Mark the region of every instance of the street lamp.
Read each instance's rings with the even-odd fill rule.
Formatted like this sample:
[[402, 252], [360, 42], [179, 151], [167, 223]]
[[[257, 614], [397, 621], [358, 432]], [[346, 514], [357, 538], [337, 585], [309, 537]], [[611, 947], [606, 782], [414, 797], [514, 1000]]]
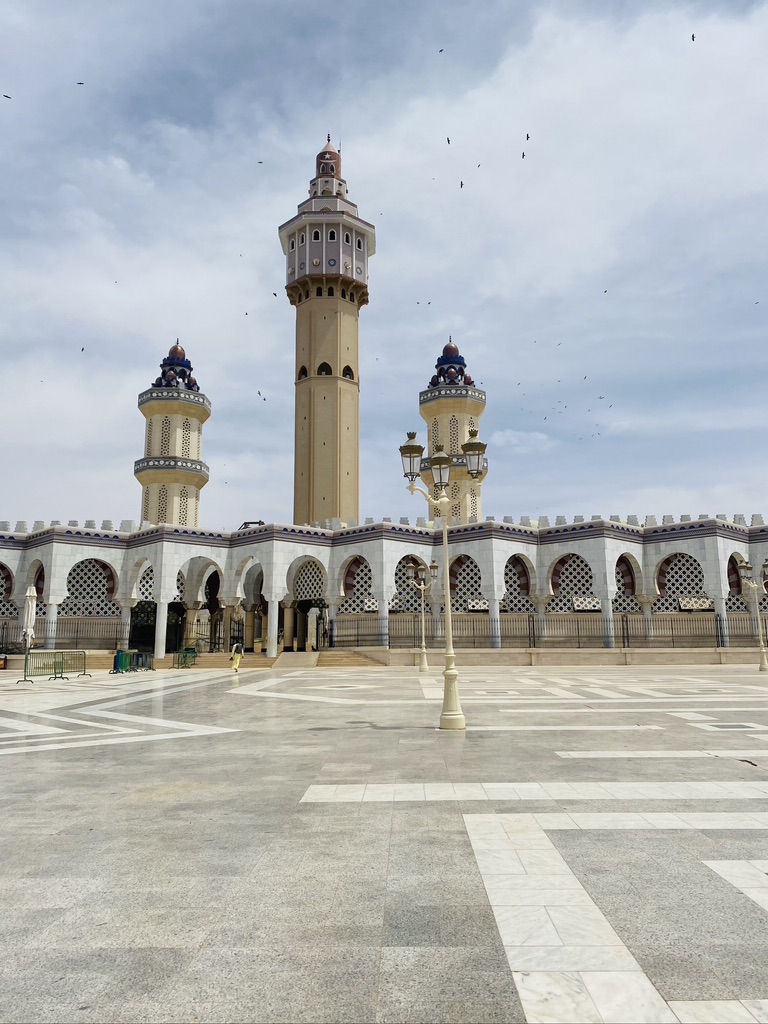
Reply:
[[[406, 444], [400, 447], [404, 476], [410, 481], [408, 489], [412, 494], [420, 493], [430, 506], [436, 505], [439, 509], [442, 523], [446, 647], [445, 656], [443, 705], [440, 720], [440, 728], [447, 730], [465, 730], [465, 720], [460, 703], [458, 689], [458, 673], [455, 667], [455, 653], [453, 647], [451, 602], [448, 545], [448, 515], [450, 507], [450, 500], [446, 492], [449, 481], [452, 461], [440, 445], [436, 445], [430, 460], [430, 467], [438, 496], [434, 497], [423, 488], [416, 485], [415, 481], [420, 475], [424, 447], [416, 442], [416, 432], [409, 432]], [[477, 430], [472, 430], [468, 441], [462, 445], [468, 473], [474, 479], [481, 475], [486, 445], [477, 440]]]
[[421, 642], [419, 666], [419, 672], [428, 672], [427, 654], [425, 640], [425, 593], [431, 590], [431, 585], [437, 580], [438, 566], [434, 559], [429, 567], [430, 580], [426, 581], [427, 571], [422, 564], [415, 565], [411, 563], [406, 567], [406, 573], [409, 583], [416, 589], [420, 591], [421, 601]]
[[[752, 565], [748, 562], [743, 562], [738, 565], [743, 589], [745, 586], [751, 594], [754, 603], [758, 634], [760, 653], [759, 671], [768, 673], [768, 660], [763, 635], [763, 631], [760, 612], [758, 592], [761, 586], [754, 578]], [[768, 559], [763, 565], [763, 575], [768, 567]]]

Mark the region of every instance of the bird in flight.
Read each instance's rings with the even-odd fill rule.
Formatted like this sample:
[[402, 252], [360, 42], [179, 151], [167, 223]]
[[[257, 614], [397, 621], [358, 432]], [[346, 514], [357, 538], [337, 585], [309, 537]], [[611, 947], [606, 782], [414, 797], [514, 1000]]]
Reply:
[[449, 137], [447, 137], [447, 144], [450, 145], [451, 143], [451, 141]]
[[3, 97], [9, 100], [11, 99], [11, 96], [7, 95], [8, 94], [3, 94]]
[[84, 347], [81, 348], [81, 353], [84, 352]]
[[464, 180], [460, 181], [460, 188], [462, 188], [463, 190], [464, 185], [463, 181]]
[[273, 292], [273, 294], [272, 292], [273, 296], [277, 297], [277, 293]]
[[79, 81], [75, 83], [77, 84], [75, 85], [82, 86], [85, 84], [83, 81]]
[[530, 136], [527, 132], [526, 134], [526, 141], [528, 141], [530, 140]]
[[522, 159], [525, 159], [525, 153], [523, 150], [522, 155]]
[[692, 41], [695, 41], [695, 34], [692, 33], [691, 38]]
[[263, 162], [264, 161], [260, 160], [256, 162], [259, 164], [263, 164]]
[[444, 52], [444, 49], [442, 48], [437, 52], [441, 53]]

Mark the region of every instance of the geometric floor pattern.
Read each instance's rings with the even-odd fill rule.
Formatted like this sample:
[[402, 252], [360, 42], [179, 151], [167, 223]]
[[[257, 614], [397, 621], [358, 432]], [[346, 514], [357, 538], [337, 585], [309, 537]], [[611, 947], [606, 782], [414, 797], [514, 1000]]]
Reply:
[[768, 1021], [768, 688], [755, 666], [672, 669], [460, 669], [460, 693], [469, 728], [463, 733], [439, 732], [441, 675], [406, 669], [248, 671], [247, 658], [240, 672], [174, 672], [17, 686], [0, 672], [0, 808], [0, 1021], [271, 1021], [385, 1022]]

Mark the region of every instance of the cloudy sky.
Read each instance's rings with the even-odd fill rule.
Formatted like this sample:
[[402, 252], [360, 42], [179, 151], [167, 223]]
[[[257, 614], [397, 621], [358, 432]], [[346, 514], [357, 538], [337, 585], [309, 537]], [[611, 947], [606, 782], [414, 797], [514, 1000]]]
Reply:
[[234, 529], [244, 520], [290, 521], [292, 507], [293, 323], [277, 230], [302, 200], [327, 131], [341, 145], [350, 196], [377, 229], [377, 253], [371, 261], [371, 304], [361, 312], [362, 516], [423, 515], [422, 502], [406, 493], [397, 450], [408, 429], [422, 428], [417, 397], [450, 333], [489, 396], [480, 436], [489, 443], [485, 515], [768, 513], [768, 477], [765, 466], [768, 305], [768, 3], [733, 0], [682, 3], [629, 0], [394, 0], [325, 6], [305, 0], [6, 0], [0, 9], [0, 95], [2, 190], [0, 194], [0, 520], [139, 518], [140, 490], [131, 468], [143, 450], [143, 422], [135, 400], [157, 375], [159, 362], [178, 335], [213, 406], [203, 452], [212, 475], [202, 497], [203, 526]]

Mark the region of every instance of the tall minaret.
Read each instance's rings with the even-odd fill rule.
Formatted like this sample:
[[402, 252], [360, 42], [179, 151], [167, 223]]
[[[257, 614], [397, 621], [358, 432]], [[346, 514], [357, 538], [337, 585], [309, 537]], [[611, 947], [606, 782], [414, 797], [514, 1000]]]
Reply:
[[202, 427], [211, 414], [211, 402], [201, 391], [193, 375], [193, 368], [178, 340], [160, 365], [161, 373], [152, 386], [139, 395], [138, 406], [146, 420], [144, 457], [134, 463], [134, 473], [142, 488], [141, 520], [148, 523], [195, 527], [199, 525], [199, 492], [209, 479], [209, 468], [202, 460]]
[[[485, 410], [486, 393], [475, 386], [472, 377], [467, 373], [465, 360], [460, 354], [458, 346], [449, 339], [435, 365], [435, 372], [426, 389], [419, 393], [420, 413], [427, 425], [429, 456], [433, 455], [436, 447], [440, 445], [452, 461], [448, 494], [451, 500], [450, 516], [463, 523], [482, 518], [481, 487], [487, 472], [487, 460], [483, 459], [483, 470], [475, 480], [469, 475], [461, 445], [471, 439], [470, 431], [479, 431], [479, 421]], [[429, 457], [422, 461], [421, 479], [432, 495], [435, 490]], [[435, 505], [432, 510], [433, 519], [440, 516], [439, 507]]]
[[356, 205], [347, 199], [347, 184], [341, 176], [341, 157], [328, 139], [326, 146], [317, 156], [315, 177], [310, 181], [309, 198], [299, 205], [297, 215], [280, 227], [279, 234], [286, 261], [286, 290], [291, 304], [296, 307], [296, 369], [294, 496], [293, 523], [304, 524], [335, 518], [347, 522], [359, 519], [359, 388], [358, 321], [360, 308], [368, 303], [368, 258], [375, 253], [375, 227], [359, 218]]

